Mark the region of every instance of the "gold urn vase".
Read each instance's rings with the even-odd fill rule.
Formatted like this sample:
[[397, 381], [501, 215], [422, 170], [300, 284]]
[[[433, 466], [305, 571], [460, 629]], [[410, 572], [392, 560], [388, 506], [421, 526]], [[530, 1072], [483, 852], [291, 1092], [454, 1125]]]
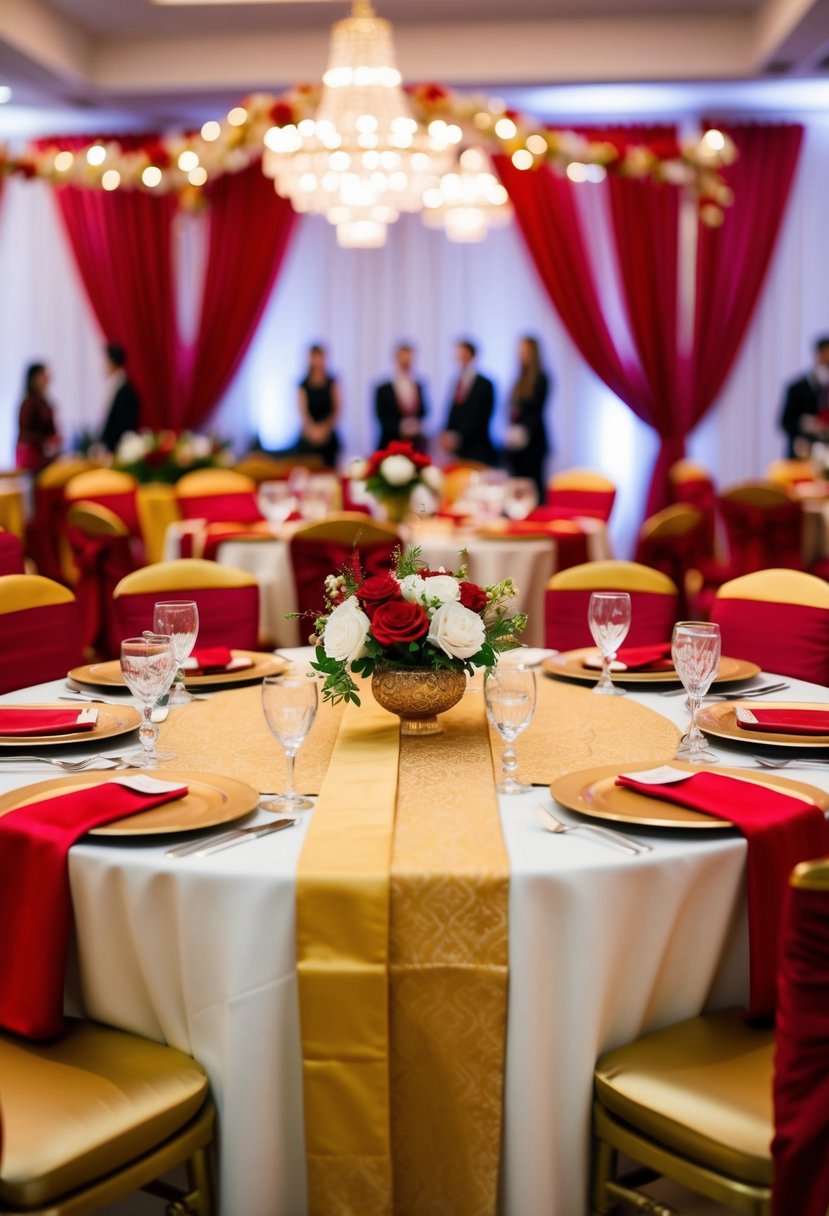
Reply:
[[401, 736], [434, 735], [443, 731], [437, 716], [458, 703], [466, 689], [466, 676], [463, 671], [452, 669], [411, 668], [407, 669], [378, 665], [372, 676], [372, 692], [376, 702], [401, 718]]

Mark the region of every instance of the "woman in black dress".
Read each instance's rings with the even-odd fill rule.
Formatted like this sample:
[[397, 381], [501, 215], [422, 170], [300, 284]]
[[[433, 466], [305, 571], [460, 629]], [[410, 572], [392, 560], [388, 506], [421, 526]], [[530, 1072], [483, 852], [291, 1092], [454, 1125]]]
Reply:
[[297, 448], [298, 452], [318, 454], [326, 467], [335, 467], [340, 448], [340, 442], [335, 428], [340, 412], [340, 401], [339, 386], [335, 378], [327, 371], [325, 350], [321, 345], [315, 344], [309, 348], [309, 365], [307, 374], [298, 387], [298, 404], [301, 422], [301, 433]]
[[42, 363], [34, 363], [27, 368], [24, 391], [26, 395], [19, 410], [19, 429], [16, 453], [16, 464], [18, 468], [38, 472], [53, 460], [59, 450], [60, 443], [55, 422], [53, 409], [46, 396], [50, 378], [48, 367]]
[[511, 476], [531, 478], [537, 486], [540, 504], [544, 502], [546, 489], [544, 475], [545, 459], [550, 449], [544, 418], [544, 409], [550, 386], [550, 380], [542, 365], [538, 340], [530, 335], [520, 338], [518, 351], [519, 361], [519, 372], [510, 396], [510, 422], [506, 439], [508, 469]]

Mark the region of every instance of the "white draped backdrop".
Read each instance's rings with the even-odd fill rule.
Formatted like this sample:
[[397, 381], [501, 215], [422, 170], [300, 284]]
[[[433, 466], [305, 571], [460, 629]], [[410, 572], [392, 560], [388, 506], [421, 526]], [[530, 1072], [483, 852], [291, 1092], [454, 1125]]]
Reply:
[[[239, 451], [257, 431], [266, 446], [286, 447], [296, 435], [295, 384], [301, 378], [306, 344], [319, 339], [329, 347], [331, 365], [341, 379], [345, 411], [342, 432], [347, 455], [364, 454], [375, 443], [370, 386], [387, 373], [393, 344], [404, 337], [417, 344], [419, 372], [427, 382], [432, 430], [440, 429], [453, 376], [452, 343], [466, 333], [481, 344], [480, 368], [494, 378], [499, 390], [498, 432], [515, 367], [516, 340], [524, 331], [539, 335], [556, 383], [548, 414], [557, 452], [550, 467], [588, 465], [606, 472], [621, 488], [613, 529], [617, 553], [628, 553], [642, 511], [646, 479], [656, 448], [652, 434], [587, 368], [552, 310], [514, 225], [490, 235], [482, 245], [457, 246], [407, 216], [390, 230], [387, 248], [377, 251], [344, 251], [337, 247], [333, 230], [323, 220], [303, 219], [248, 355], [207, 428], [232, 438]], [[811, 339], [829, 329], [826, 268], [829, 263], [829, 228], [823, 219], [829, 190], [829, 119], [811, 119], [784, 226], [763, 294], [736, 365], [711, 413], [692, 437], [689, 453], [710, 467], [722, 486], [759, 474], [783, 448], [777, 422], [782, 384], [809, 362]], [[44, 359], [54, 371], [52, 393], [64, 437], [101, 424], [104, 376], [100, 335], [71, 258], [47, 186], [37, 182], [9, 180], [0, 210], [0, 279], [6, 286], [0, 298], [0, 467], [12, 464], [24, 365]], [[188, 216], [179, 226], [180, 314], [183, 332], [192, 328], [199, 292], [202, 219]], [[585, 185], [584, 207], [595, 220], [594, 264], [612, 287], [613, 269], [601, 238], [601, 188]]]

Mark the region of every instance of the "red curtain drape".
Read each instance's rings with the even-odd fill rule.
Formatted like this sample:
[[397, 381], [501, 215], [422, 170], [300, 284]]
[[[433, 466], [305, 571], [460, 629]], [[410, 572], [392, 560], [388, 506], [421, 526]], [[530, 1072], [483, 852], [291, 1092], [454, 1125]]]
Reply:
[[205, 421], [237, 369], [253, 337], [286, 252], [297, 216], [289, 202], [276, 194], [272, 181], [263, 175], [259, 161], [241, 172], [218, 179], [209, 191], [209, 243], [199, 327], [191, 357], [189, 388], [177, 425], [195, 428]]

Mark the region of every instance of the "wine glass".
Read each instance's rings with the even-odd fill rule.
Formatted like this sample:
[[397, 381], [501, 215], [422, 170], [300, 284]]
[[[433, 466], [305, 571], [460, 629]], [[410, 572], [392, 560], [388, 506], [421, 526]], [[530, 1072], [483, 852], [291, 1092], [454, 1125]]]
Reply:
[[198, 607], [193, 600], [157, 602], [154, 606], [153, 621], [153, 628], [156, 634], [169, 636], [171, 640], [176, 664], [175, 678], [172, 692], [169, 698], [169, 704], [183, 704], [193, 700], [192, 695], [185, 690], [183, 663], [193, 651], [198, 633], [199, 624]]
[[536, 485], [530, 478], [517, 477], [508, 479], [506, 483], [503, 507], [505, 515], [511, 520], [518, 521], [526, 519], [538, 504], [538, 491]]
[[688, 694], [688, 703], [691, 717], [688, 731], [681, 740], [677, 756], [693, 764], [718, 763], [718, 757], [706, 747], [705, 737], [697, 725], [696, 719], [701, 700], [705, 696], [718, 669], [721, 651], [720, 627], [714, 622], [678, 622], [674, 628], [672, 642], [672, 657], [675, 668]]
[[624, 690], [614, 685], [610, 676], [610, 667], [619, 647], [626, 637], [631, 623], [631, 602], [628, 592], [612, 592], [598, 591], [591, 594], [588, 611], [588, 622], [592, 637], [602, 656], [602, 676], [592, 691], [602, 695], [623, 695]]
[[141, 747], [141, 765], [145, 768], [154, 768], [159, 760], [173, 759], [174, 753], [156, 751], [158, 727], [152, 720], [152, 712], [157, 699], [167, 693], [172, 683], [176, 669], [176, 660], [171, 637], [147, 632], [143, 637], [125, 639], [121, 644], [120, 664], [124, 679], [130, 691], [141, 703], [143, 718], [139, 731]]
[[287, 481], [270, 481], [261, 484], [258, 493], [258, 506], [267, 519], [272, 532], [277, 533], [296, 508], [296, 497]]
[[262, 684], [262, 701], [265, 717], [272, 733], [285, 752], [287, 763], [285, 789], [269, 802], [259, 804], [266, 809], [276, 811], [298, 811], [311, 808], [313, 803], [294, 790], [294, 762], [296, 754], [311, 728], [317, 711], [318, 697], [316, 681], [292, 672], [281, 675], [265, 677]]
[[506, 667], [498, 667], [488, 672], [484, 684], [484, 694], [488, 718], [505, 742], [502, 760], [502, 781], [495, 786], [500, 794], [516, 794], [528, 792], [532, 787], [516, 780], [517, 763], [514, 742], [517, 737], [530, 723], [535, 709], [536, 693], [535, 672], [526, 667], [518, 665]]

